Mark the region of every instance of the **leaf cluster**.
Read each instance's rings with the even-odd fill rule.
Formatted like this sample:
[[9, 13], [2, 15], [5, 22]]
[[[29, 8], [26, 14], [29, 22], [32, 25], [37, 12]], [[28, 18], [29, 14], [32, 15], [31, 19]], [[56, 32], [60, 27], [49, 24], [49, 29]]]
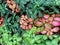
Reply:
[[29, 31], [28, 30], [23, 32], [22, 37], [22, 42], [23, 44], [21, 45], [60, 45], [60, 36], [58, 35], [46, 36], [48, 35], [35, 35], [33, 30], [36, 30], [36, 27], [32, 27], [34, 28]]
[[21, 45], [21, 41], [22, 39], [18, 34], [18, 33], [13, 34], [13, 33], [8, 30], [5, 25], [2, 27], [0, 27], [0, 45]]
[[29, 17], [36, 18], [37, 16], [37, 15], [41, 17], [43, 16], [43, 13], [52, 14], [56, 13], [60, 13], [60, 5], [59, 7], [60, 3], [60, 0], [14, 0], [17, 2], [15, 3], [19, 3], [18, 4], [21, 9], [21, 14], [25, 14], [29, 16]]

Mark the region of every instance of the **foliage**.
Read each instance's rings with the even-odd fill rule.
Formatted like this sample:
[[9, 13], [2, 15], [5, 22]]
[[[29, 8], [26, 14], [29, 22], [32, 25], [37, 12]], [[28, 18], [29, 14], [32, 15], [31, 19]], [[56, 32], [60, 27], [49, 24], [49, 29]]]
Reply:
[[24, 44], [21, 45], [60, 45], [60, 36], [58, 35], [46, 36], [48, 35], [35, 35], [34, 33], [36, 29], [36, 27], [33, 27], [29, 32], [28, 30], [23, 32], [22, 37], [23, 35], [22, 39], [23, 39], [22, 43]]
[[[60, 36], [58, 35], [46, 36], [48, 35], [37, 35], [33, 33], [38, 32], [39, 32], [44, 29], [42, 27], [40, 31], [40, 27], [37, 31], [37, 27], [32, 26], [34, 27], [30, 30], [27, 30], [23, 31], [20, 27], [20, 22], [19, 24], [21, 14], [22, 15], [26, 15], [32, 18], [42, 17], [44, 13], [45, 14], [46, 13], [52, 15], [50, 14], [54, 14], [58, 13], [59, 15], [60, 11], [60, 0], [13, 0], [15, 4], [16, 3], [18, 6], [15, 5], [15, 6], [16, 7], [12, 9], [12, 7], [10, 10], [9, 4], [8, 6], [7, 0], [0, 0], [0, 18], [3, 17], [4, 18], [4, 22], [2, 23], [4, 23], [0, 28], [0, 45], [60, 45]], [[14, 10], [16, 8], [17, 10], [17, 8], [20, 9], [18, 12], [19, 12], [18, 14], [17, 11], [15, 10]], [[11, 12], [13, 11], [14, 13]]]
[[15, 13], [17, 12], [12, 13], [11, 9], [8, 7], [7, 0], [1, 1], [3, 0], [1, 0], [0, 5], [0, 17], [4, 17], [4, 22], [6, 26], [9, 30], [15, 32], [13, 33], [19, 32], [20, 34], [22, 29], [20, 27], [19, 22], [20, 14]]
[[35, 19], [27, 17], [26, 15], [22, 15], [20, 18], [20, 27], [25, 30], [29, 30], [30, 29], [34, 26], [36, 27], [36, 32], [35, 33], [39, 34], [39, 33], [43, 34], [52, 35], [58, 33], [60, 30], [60, 26], [59, 28], [60, 24], [60, 15], [56, 14], [54, 14], [51, 16], [50, 16], [46, 14], [43, 15], [45, 16], [38, 18]]
[[17, 13], [14, 13], [14, 14], [9, 17], [10, 16], [6, 16], [5, 21], [5, 23], [7, 27], [9, 30], [14, 32], [14, 33], [18, 32], [21, 33], [22, 29], [20, 28], [19, 21], [20, 17], [15, 14]]
[[[22, 10], [18, 13], [14, 12], [13, 14], [12, 11], [9, 7], [7, 3], [7, 0], [2, 0], [4, 1], [0, 0], [0, 16], [3, 16], [5, 19], [5, 23], [8, 29], [14, 31], [12, 32], [21, 32], [22, 29], [18, 27], [21, 27], [19, 25], [19, 21], [20, 15], [25, 14], [30, 17], [32, 18], [36, 18], [38, 14], [38, 16], [43, 16], [43, 13], [53, 14], [56, 13], [60, 13], [60, 5], [59, 7], [60, 3], [60, 0], [42, 0], [44, 1], [40, 0], [13, 0], [17, 3], [15, 4], [18, 4], [18, 7]], [[13, 30], [13, 29], [14, 29], [15, 30]]]
[[0, 44], [3, 45], [60, 45], [60, 41], [59, 43], [60, 39], [60, 36], [58, 35], [46, 36], [48, 35], [35, 35], [34, 32], [36, 31], [36, 27], [34, 27], [29, 31], [30, 30], [24, 31], [23, 30], [22, 37], [19, 36], [18, 33], [12, 34], [13, 33], [8, 30], [7, 29], [5, 25], [4, 24], [1, 28], [0, 26]]
[[13, 33], [8, 30], [5, 25], [1, 27], [0, 28], [0, 45], [21, 45], [21, 41], [22, 39], [18, 34], [18, 33], [13, 34]]
[[26, 16], [22, 15], [20, 18], [20, 27], [25, 30], [25, 29], [28, 30], [26, 29], [31, 29], [33, 27], [33, 23], [34, 19], [32, 18], [30, 18], [25, 15]]
[[36, 15], [43, 16], [43, 13], [54, 14], [55, 13], [59, 13], [60, 11], [60, 5], [59, 7], [60, 3], [60, 0], [42, 0], [44, 1], [40, 0], [15, 0], [15, 3], [16, 1], [21, 9], [21, 12], [19, 13], [24, 14], [25, 13], [26, 14], [30, 17], [36, 18], [38, 16]]

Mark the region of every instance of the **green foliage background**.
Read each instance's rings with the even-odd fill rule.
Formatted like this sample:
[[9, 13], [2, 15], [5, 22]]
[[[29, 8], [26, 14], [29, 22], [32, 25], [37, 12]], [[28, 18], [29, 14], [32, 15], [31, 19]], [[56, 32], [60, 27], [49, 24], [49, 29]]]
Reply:
[[22, 41], [21, 35], [20, 37], [18, 33], [14, 33], [14, 34], [7, 29], [5, 25], [4, 24], [1, 28], [0, 26], [0, 45], [21, 45], [21, 39]]
[[34, 32], [35, 32], [37, 28], [35, 27], [34, 26], [31, 30], [23, 31], [22, 36], [22, 45], [60, 45], [60, 35], [54, 35], [50, 36], [46, 35], [35, 35]]
[[22, 36], [18, 33], [14, 33], [14, 35], [11, 31], [10, 32], [4, 24], [1, 28], [0, 26], [0, 45], [60, 45], [60, 36], [58, 35], [46, 36], [48, 35], [35, 35], [34, 32], [36, 31], [36, 27], [34, 27], [30, 30], [23, 31]]
[[38, 16], [42, 17], [44, 13], [51, 14], [59, 13], [58, 14], [60, 13], [60, 0], [14, 0], [18, 5], [21, 10], [19, 13], [16, 13], [16, 11], [13, 15], [12, 13], [8, 6], [6, 2], [6, 0], [0, 0], [0, 16], [3, 16], [5, 19], [5, 23], [9, 30], [13, 31], [14, 32], [18, 32], [16, 31], [21, 32], [23, 30], [20, 28], [19, 21], [21, 15], [24, 14], [25, 14], [32, 18], [37, 18], [37, 16]]
[[60, 5], [59, 7], [60, 3], [60, 0], [17, 0], [19, 1], [15, 0], [19, 5], [19, 6], [21, 9], [21, 13], [24, 13], [25, 11], [25, 15], [26, 14], [30, 17], [36, 18], [37, 16], [35, 15], [43, 16], [43, 13], [52, 14], [56, 13], [60, 13]]
[[[51, 15], [51, 14], [56, 14], [57, 13], [57, 14], [60, 14], [60, 0], [14, 0], [18, 5], [21, 10], [19, 13], [17, 13], [15, 12], [13, 13], [11, 12], [11, 10], [8, 8], [8, 5], [7, 5], [6, 0], [0, 0], [0, 17], [4, 17], [5, 21], [4, 21], [5, 26], [7, 29], [5, 29], [5, 28], [3, 29], [3, 28], [0, 28], [0, 42], [2, 45], [6, 44], [6, 45], [12, 45], [12, 43], [13, 43], [13, 45], [28, 45], [29, 44], [29, 45], [60, 45], [60, 36], [59, 35], [54, 35], [54, 36], [46, 36], [46, 35], [35, 35], [32, 33], [36, 30], [34, 30], [36, 28], [30, 29], [33, 30], [33, 31], [30, 31], [30, 32], [29, 31], [24, 31], [20, 28], [19, 19], [20, 19], [20, 17], [22, 14], [26, 14], [28, 16], [32, 18], [37, 18], [37, 16], [39, 16], [42, 17], [44, 13], [46, 13]], [[14, 34], [13, 37], [10, 32], [13, 32]], [[19, 41], [23, 41], [21, 42], [22, 44], [20, 44], [20, 42]], [[18, 34], [20, 35], [18, 36]], [[1, 36], [3, 37], [1, 38]], [[8, 39], [7, 37], [9, 37]], [[20, 40], [22, 38], [22, 40]], [[13, 40], [13, 42], [11, 40]], [[8, 31], [8, 30], [10, 30]], [[10, 33], [8, 34], [8, 33]], [[19, 36], [21, 36], [19, 37]], [[16, 41], [18, 41], [16, 42]], [[3, 31], [4, 30], [4, 31]], [[3, 34], [2, 33], [3, 33]], [[8, 42], [8, 43], [7, 43]]]

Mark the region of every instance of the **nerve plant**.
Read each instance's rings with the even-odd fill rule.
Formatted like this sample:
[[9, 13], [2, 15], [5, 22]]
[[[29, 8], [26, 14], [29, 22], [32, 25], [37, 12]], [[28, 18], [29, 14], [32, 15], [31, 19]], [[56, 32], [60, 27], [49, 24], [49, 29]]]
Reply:
[[[22, 15], [20, 19], [20, 25], [21, 23], [20, 27], [22, 27], [22, 29], [26, 30], [30, 29], [34, 26], [38, 27], [37, 28], [35, 33], [39, 33], [43, 34], [52, 35], [52, 34], [57, 32], [60, 31], [60, 27], [59, 29], [60, 23], [60, 16], [58, 16], [60, 15], [56, 16], [57, 14], [50, 16], [46, 14], [44, 14], [44, 16], [33, 20], [33, 19], [28, 17], [25, 15], [26, 16]], [[26, 17], [26, 18], [25, 19], [25, 17]]]

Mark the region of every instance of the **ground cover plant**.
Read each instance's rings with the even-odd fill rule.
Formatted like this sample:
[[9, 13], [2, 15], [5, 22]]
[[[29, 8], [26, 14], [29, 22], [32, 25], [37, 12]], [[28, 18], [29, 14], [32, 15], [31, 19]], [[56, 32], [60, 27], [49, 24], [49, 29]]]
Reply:
[[0, 26], [0, 45], [21, 45], [21, 41], [22, 39], [18, 34], [18, 33], [13, 34], [13, 33], [8, 30], [4, 24], [1, 28]]
[[40, 0], [0, 0], [0, 45], [60, 45], [60, 0], [42, 0], [44, 1]]
[[35, 35], [34, 32], [36, 31], [36, 27], [34, 27], [30, 30], [26, 31], [24, 31], [22, 37], [23, 35], [23, 38], [22, 43], [23, 41], [22, 45], [60, 45], [60, 36], [58, 35], [51, 35], [53, 36], [49, 35], [50, 36], [46, 35]]

